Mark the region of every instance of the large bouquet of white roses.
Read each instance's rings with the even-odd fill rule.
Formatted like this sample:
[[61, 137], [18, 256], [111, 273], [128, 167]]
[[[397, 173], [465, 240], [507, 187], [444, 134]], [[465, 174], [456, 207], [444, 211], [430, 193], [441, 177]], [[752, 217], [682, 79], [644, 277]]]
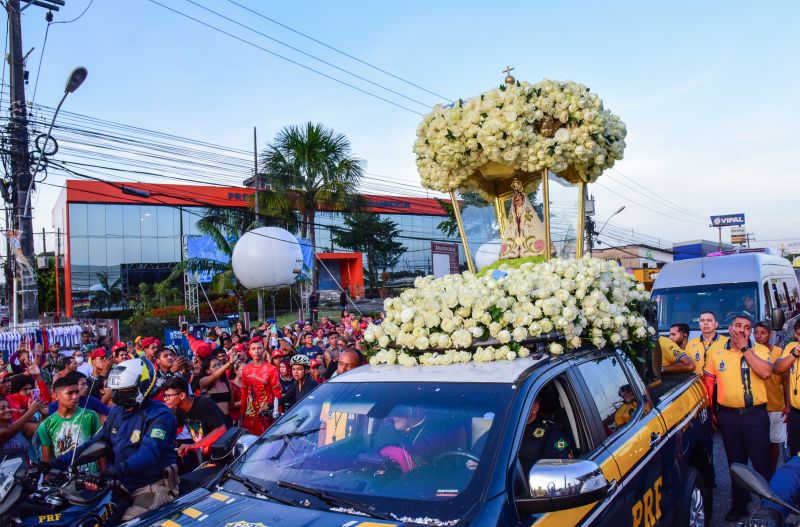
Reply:
[[535, 84], [519, 81], [512, 85], [504, 85], [475, 97], [446, 106], [438, 105], [424, 117], [418, 128], [414, 149], [423, 186], [444, 192], [457, 188], [482, 192], [470, 175], [491, 161], [530, 173], [547, 168], [573, 183], [595, 181], [601, 173], [623, 157], [626, 129], [622, 121], [604, 107], [601, 99], [582, 84], [544, 80]]
[[617, 262], [586, 257], [581, 259], [557, 259], [537, 264], [527, 263], [516, 269], [502, 268], [489, 275], [479, 277], [468, 272], [436, 278], [429, 276], [417, 278], [413, 288], [385, 301], [386, 317], [380, 325], [369, 325], [363, 337], [376, 350], [369, 359], [372, 364], [434, 365], [473, 361], [511, 360], [528, 356], [531, 351], [523, 344], [533, 338], [547, 336], [552, 337], [549, 352], [555, 354], [589, 344], [601, 348], [609, 344], [616, 345], [645, 342], [654, 331], [637, 311], [638, 304], [650, 296]]

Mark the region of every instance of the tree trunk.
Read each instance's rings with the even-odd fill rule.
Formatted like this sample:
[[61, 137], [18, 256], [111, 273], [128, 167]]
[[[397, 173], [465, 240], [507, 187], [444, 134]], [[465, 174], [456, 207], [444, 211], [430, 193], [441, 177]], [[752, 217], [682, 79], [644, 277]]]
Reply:
[[236, 293], [238, 305], [239, 320], [244, 323], [245, 297], [246, 293], [243, 288], [238, 284], [236, 288]]

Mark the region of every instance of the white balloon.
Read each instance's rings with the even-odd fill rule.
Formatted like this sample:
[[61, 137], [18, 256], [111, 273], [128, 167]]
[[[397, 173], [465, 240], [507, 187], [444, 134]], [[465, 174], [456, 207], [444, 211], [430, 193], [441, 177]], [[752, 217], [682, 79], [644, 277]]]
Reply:
[[276, 227], [261, 227], [245, 233], [237, 242], [232, 252], [232, 265], [235, 276], [247, 289], [283, 287], [294, 283], [303, 266], [303, 257], [300, 245], [296, 237], [286, 230]]
[[502, 242], [498, 239], [496, 239], [483, 244], [479, 247], [475, 255], [475, 264], [478, 270], [480, 270], [490, 265], [499, 259], [500, 249]]

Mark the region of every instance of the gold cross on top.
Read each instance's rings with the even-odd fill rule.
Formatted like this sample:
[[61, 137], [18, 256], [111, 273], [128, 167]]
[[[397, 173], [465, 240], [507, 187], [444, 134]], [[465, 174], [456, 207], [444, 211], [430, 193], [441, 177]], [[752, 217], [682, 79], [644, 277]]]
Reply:
[[506, 75], [510, 75], [511, 71], [512, 71], [516, 68], [508, 66], [507, 66], [508, 67], [501, 72], [505, 73]]

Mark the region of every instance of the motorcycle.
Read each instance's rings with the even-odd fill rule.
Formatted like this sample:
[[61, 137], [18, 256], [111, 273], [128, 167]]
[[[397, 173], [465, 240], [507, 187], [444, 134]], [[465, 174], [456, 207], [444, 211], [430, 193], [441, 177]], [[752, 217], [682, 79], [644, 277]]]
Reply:
[[746, 521], [738, 523], [738, 527], [800, 527], [800, 510], [777, 496], [764, 478], [750, 467], [739, 463], [733, 463], [730, 468], [733, 479], [743, 487], [763, 498], [789, 510], [796, 516], [793, 520], [788, 521], [781, 512], [773, 509], [759, 509]]
[[[88, 473], [78, 469], [82, 466], [110, 455], [110, 447], [101, 443], [96, 443], [80, 454], [66, 471], [54, 469], [44, 465], [26, 467], [21, 459], [5, 460], [0, 465], [0, 526], [103, 527], [116, 508], [113, 492], [128, 493], [118, 481], [104, 481], [96, 491], [87, 490], [84, 481], [97, 481]], [[220, 476], [223, 470], [254, 441], [254, 437], [245, 434], [243, 429], [235, 427], [230, 429], [211, 446], [210, 461], [205, 462], [192, 472], [181, 476], [180, 495], [211, 483]]]

